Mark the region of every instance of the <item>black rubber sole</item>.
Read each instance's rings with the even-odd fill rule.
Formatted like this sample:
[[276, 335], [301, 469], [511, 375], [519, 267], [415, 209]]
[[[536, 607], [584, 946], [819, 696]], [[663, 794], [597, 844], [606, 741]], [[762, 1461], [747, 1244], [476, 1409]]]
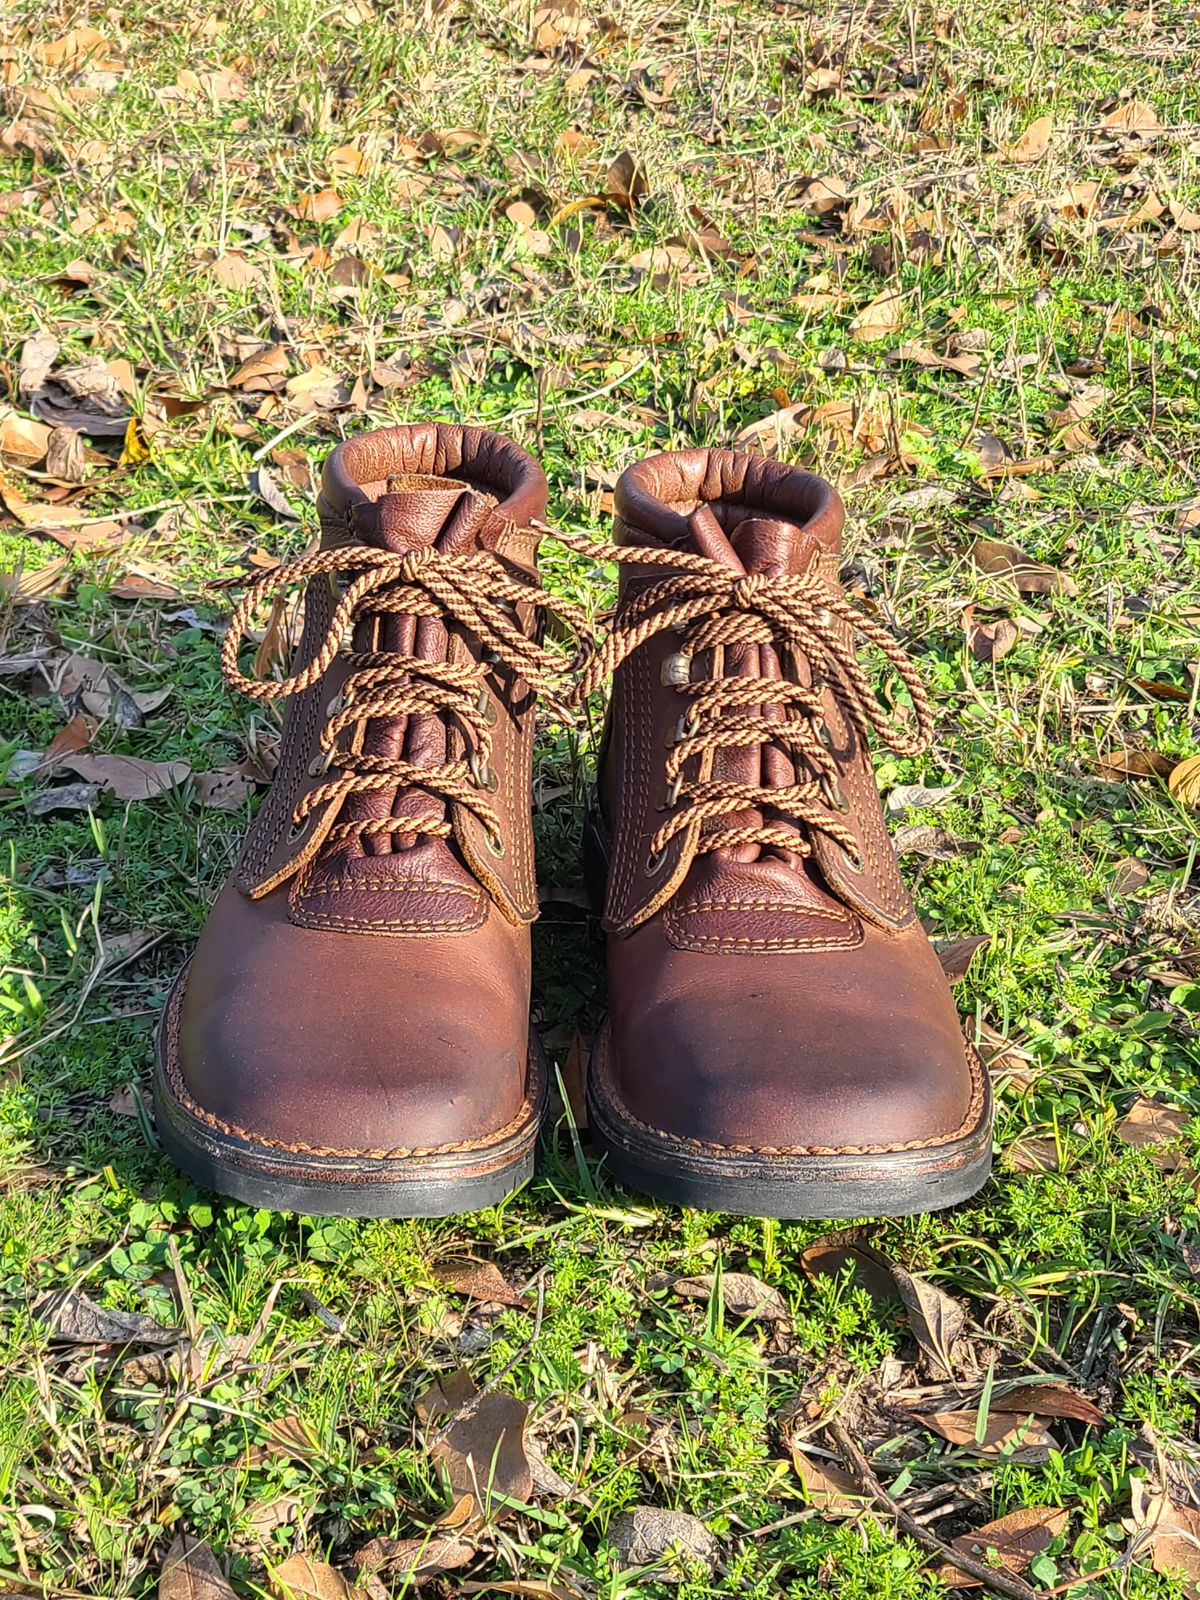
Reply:
[[301, 1151], [260, 1142], [212, 1124], [182, 1102], [172, 1085], [167, 1055], [174, 1047], [170, 1022], [184, 978], [181, 973], [160, 1025], [153, 1084], [157, 1134], [167, 1153], [184, 1172], [213, 1191], [265, 1210], [353, 1218], [431, 1218], [465, 1214], [495, 1205], [532, 1176], [547, 1096], [548, 1072], [542, 1048], [532, 1029], [530, 1035], [528, 1114], [520, 1126], [488, 1144], [465, 1149], [426, 1150], [391, 1156]]
[[992, 1102], [985, 1072], [982, 1114], [976, 1127], [960, 1139], [934, 1147], [867, 1154], [766, 1154], [704, 1147], [628, 1120], [607, 1089], [600, 1056], [609, 1047], [605, 1028], [593, 1048], [588, 1087], [589, 1128], [612, 1173], [621, 1183], [671, 1204], [746, 1216], [822, 1220], [904, 1216], [946, 1208], [966, 1201], [986, 1183], [992, 1164]]

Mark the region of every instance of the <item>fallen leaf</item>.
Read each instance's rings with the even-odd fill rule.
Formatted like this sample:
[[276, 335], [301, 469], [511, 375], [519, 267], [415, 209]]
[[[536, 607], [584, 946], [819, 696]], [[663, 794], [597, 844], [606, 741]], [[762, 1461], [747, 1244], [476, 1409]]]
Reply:
[[278, 387], [276, 379], [286, 376], [289, 369], [289, 357], [282, 345], [267, 344], [243, 359], [228, 380], [228, 387], [241, 388], [251, 392], [271, 391]]
[[1176, 1171], [1185, 1164], [1187, 1157], [1182, 1145], [1185, 1133], [1193, 1118], [1192, 1112], [1146, 1097], [1138, 1097], [1116, 1128], [1117, 1137], [1125, 1144], [1147, 1150], [1155, 1164], [1163, 1171]]
[[155, 761], [113, 754], [70, 754], [59, 759], [59, 765], [67, 768], [86, 782], [97, 783], [121, 801], [141, 801], [154, 798], [179, 785], [188, 777], [191, 769], [185, 760]]
[[802, 1483], [808, 1503], [815, 1509], [832, 1518], [855, 1517], [873, 1503], [870, 1497], [863, 1494], [860, 1486], [852, 1474], [840, 1466], [814, 1459], [796, 1448], [791, 1451], [793, 1465]]
[[1173, 768], [1167, 779], [1169, 792], [1182, 805], [1200, 806], [1200, 756], [1193, 756], [1185, 759]]
[[955, 1344], [965, 1326], [965, 1311], [956, 1300], [936, 1285], [894, 1263], [891, 1272], [906, 1310], [910, 1328], [919, 1345], [934, 1369], [950, 1377]]
[[820, 178], [809, 178], [796, 197], [796, 203], [819, 217], [829, 216], [832, 212], [840, 211], [850, 197], [850, 191], [840, 178], [824, 177]]
[[603, 190], [604, 198], [630, 214], [636, 213], [638, 203], [648, 194], [648, 186], [644, 175], [636, 159], [629, 151], [625, 149], [610, 164], [605, 175]]
[[146, 600], [150, 599], [173, 600], [180, 598], [182, 591], [169, 581], [152, 573], [130, 569], [122, 574], [111, 584], [109, 592], [114, 598], [130, 600]]
[[463, 1369], [442, 1378], [417, 1398], [417, 1413], [433, 1435], [429, 1453], [444, 1466], [454, 1497], [472, 1496], [480, 1515], [502, 1515], [508, 1508], [503, 1502], [527, 1502], [532, 1491], [532, 1475], [522, 1442], [529, 1409], [513, 1395], [493, 1390], [478, 1392], [470, 1374]]
[[442, 1285], [468, 1297], [484, 1302], [524, 1309], [528, 1304], [520, 1292], [509, 1285], [493, 1261], [463, 1260], [444, 1264], [435, 1269], [434, 1277]]
[[425, 1535], [402, 1539], [397, 1539], [384, 1536], [373, 1539], [356, 1554], [355, 1559], [361, 1573], [371, 1573], [386, 1569], [399, 1577], [427, 1577], [458, 1569], [470, 1562], [476, 1554], [476, 1546], [468, 1539], [455, 1531], [445, 1532], [432, 1528]]
[[[788, 1321], [789, 1313], [780, 1291], [747, 1274], [728, 1272], [722, 1274], [720, 1282], [722, 1300], [727, 1310], [739, 1317], [770, 1322]], [[715, 1273], [690, 1277], [676, 1278], [670, 1285], [674, 1293], [683, 1297], [707, 1301], [711, 1298], [716, 1279]]]
[[1060, 435], [1058, 442], [1063, 448], [1071, 450], [1090, 448], [1094, 442], [1089, 431], [1083, 427], [1084, 422], [1103, 406], [1109, 397], [1109, 390], [1102, 385], [1088, 384], [1078, 389], [1063, 407], [1049, 414], [1047, 420], [1049, 427]]
[[935, 948], [944, 973], [950, 983], [960, 982], [965, 977], [977, 953], [990, 944], [991, 935], [978, 935], [937, 942]]
[[79, 783], [55, 786], [31, 797], [26, 803], [26, 811], [31, 816], [40, 816], [55, 811], [92, 811], [98, 803], [101, 789], [97, 784]]
[[1112, 885], [1113, 893], [1127, 897], [1146, 885], [1149, 879], [1149, 869], [1144, 862], [1134, 857], [1125, 857], [1114, 866]]
[[22, 416], [9, 408], [0, 408], [0, 457], [19, 467], [33, 467], [45, 458], [52, 435], [52, 429], [43, 422]]
[[157, 1591], [157, 1600], [236, 1600], [235, 1593], [225, 1578], [213, 1552], [207, 1543], [181, 1531], [174, 1539], [162, 1564]]
[[[687, 1513], [646, 1506], [639, 1506], [614, 1518], [609, 1527], [609, 1536], [623, 1568], [658, 1567], [672, 1556], [679, 1562], [701, 1565], [710, 1572], [715, 1571], [720, 1551], [717, 1539], [700, 1519]], [[659, 1582], [677, 1581], [669, 1567], [666, 1572], [657, 1569], [655, 1574]]]
[[91, 437], [125, 438], [132, 415], [127, 390], [122, 384], [123, 368], [93, 354], [74, 364], [53, 370], [29, 399], [30, 410], [43, 421], [53, 426], [73, 428]]
[[885, 1256], [870, 1245], [833, 1239], [814, 1241], [799, 1254], [798, 1263], [807, 1280], [812, 1282], [821, 1277], [840, 1276], [848, 1267], [852, 1269], [852, 1281], [867, 1292], [877, 1308], [897, 1300], [898, 1291], [891, 1264]]
[[79, 484], [84, 481], [87, 469], [86, 448], [82, 436], [76, 429], [65, 426], [57, 426], [51, 430], [46, 453], [46, 474], [62, 483]]
[[179, 1330], [165, 1327], [149, 1315], [115, 1310], [99, 1306], [79, 1290], [59, 1290], [42, 1295], [33, 1305], [31, 1314], [46, 1325], [53, 1340], [77, 1344], [167, 1344], [179, 1339]]
[[1156, 751], [1146, 749], [1124, 748], [1108, 752], [1098, 757], [1092, 768], [1105, 782], [1121, 782], [1130, 778], [1155, 776], [1167, 779], [1176, 767], [1172, 759]]
[[[1011, 1572], [1022, 1572], [1065, 1530], [1070, 1514], [1065, 1508], [1031, 1507], [1016, 1510], [954, 1539], [951, 1546], [953, 1550], [995, 1566]], [[949, 1587], [983, 1587], [982, 1581], [947, 1563], [935, 1570], [935, 1576]]]
[[1016, 139], [1002, 150], [1003, 159], [1016, 164], [1029, 164], [1040, 160], [1047, 154], [1054, 132], [1053, 116], [1045, 115], [1032, 121]]
[[989, 576], [1009, 578], [1021, 594], [1059, 593], [1073, 597], [1078, 591], [1072, 579], [1057, 569], [1035, 561], [1018, 547], [1008, 542], [984, 538], [975, 540], [968, 553], [978, 567]]
[[260, 285], [264, 278], [259, 266], [250, 260], [243, 251], [229, 251], [217, 255], [208, 266], [208, 273], [220, 287], [233, 290], [247, 289]]
[[84, 714], [76, 714], [59, 730], [45, 750], [43, 760], [47, 766], [52, 766], [63, 756], [84, 750], [89, 745], [98, 725], [95, 719]]
[[70, 586], [70, 558], [62, 555], [36, 568], [17, 567], [15, 571], [0, 574], [0, 591], [16, 605], [35, 605], [47, 599], [66, 593]]
[[254, 787], [253, 781], [238, 767], [227, 767], [222, 769], [193, 774], [193, 789], [198, 804], [204, 808], [231, 811], [239, 810]]
[[884, 338], [895, 332], [902, 324], [905, 299], [903, 291], [896, 289], [888, 289], [875, 296], [850, 322], [849, 331], [863, 341], [872, 341]]
[[1096, 1426], [1104, 1425], [1108, 1419], [1105, 1414], [1089, 1400], [1064, 1384], [1047, 1382], [1021, 1385], [1002, 1391], [992, 1391], [990, 1410], [996, 1412], [1073, 1420]]
[[979, 1417], [974, 1409], [956, 1411], [912, 1414], [927, 1428], [952, 1443], [985, 1457], [1003, 1456], [1018, 1463], [1029, 1464], [1045, 1461], [1056, 1444], [1054, 1437], [1035, 1420], [1015, 1420], [1011, 1413], [988, 1413], [982, 1442], [977, 1440]]
[[968, 377], [977, 371], [982, 361], [981, 355], [975, 352], [964, 352], [956, 354], [941, 354], [916, 343], [904, 343], [888, 353], [888, 361], [910, 363], [924, 367], [949, 370]]
[[466, 1582], [458, 1587], [457, 1594], [495, 1594], [519, 1597], [519, 1600], [581, 1600], [581, 1591], [559, 1584], [533, 1579], [519, 1579], [510, 1581]]
[[1023, 1172], [1052, 1173], [1062, 1170], [1061, 1157], [1058, 1144], [1052, 1137], [1026, 1136], [1016, 1140], [1004, 1151], [1003, 1158], [1006, 1164], [1014, 1170]]
[[59, 341], [49, 332], [43, 329], [26, 339], [22, 347], [18, 362], [17, 393], [22, 400], [28, 400], [41, 386], [49, 374], [60, 351]]
[[980, 622], [964, 615], [968, 644], [974, 658], [981, 663], [993, 663], [1003, 658], [1013, 647], [1017, 641], [1020, 631], [1016, 623], [1011, 618], [1001, 618], [991, 622]]
[[327, 187], [316, 192], [303, 195], [296, 205], [288, 208], [290, 214], [301, 220], [319, 223], [323, 223], [338, 215], [342, 209], [343, 203], [341, 199], [333, 189]]
[[279, 1455], [298, 1461], [309, 1461], [319, 1458], [323, 1452], [314, 1430], [305, 1419], [296, 1414], [270, 1420], [265, 1430], [261, 1447], [270, 1454]]
[[45, 66], [76, 68], [85, 61], [103, 52], [111, 52], [111, 46], [102, 34], [90, 26], [81, 26], [54, 40], [37, 45], [34, 50], [35, 55]]
[[354, 1586], [333, 1567], [325, 1562], [315, 1561], [300, 1553], [295, 1553], [270, 1572], [270, 1587], [283, 1600], [368, 1600], [366, 1592]]
[[1154, 108], [1146, 102], [1135, 99], [1123, 102], [1101, 119], [1099, 127], [1105, 131], [1147, 139], [1157, 136], [1162, 130]]

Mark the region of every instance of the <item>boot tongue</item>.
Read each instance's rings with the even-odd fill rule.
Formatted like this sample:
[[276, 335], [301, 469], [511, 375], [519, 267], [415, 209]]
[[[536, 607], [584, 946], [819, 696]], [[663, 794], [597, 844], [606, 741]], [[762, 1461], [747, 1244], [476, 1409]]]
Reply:
[[[365, 541], [397, 553], [432, 547], [447, 555], [465, 554], [482, 543], [481, 528], [495, 500], [456, 480], [424, 475], [398, 475], [388, 478], [386, 492], [375, 502], [372, 534]], [[403, 760], [417, 766], [440, 766], [447, 758], [446, 727], [437, 714], [413, 717], [372, 718], [363, 735], [363, 751], [387, 760]], [[363, 617], [355, 629], [354, 648], [440, 661], [445, 659], [450, 639], [441, 618], [388, 614]], [[368, 791], [351, 796], [341, 813], [343, 821], [372, 821], [388, 816], [443, 817], [445, 803], [421, 789]], [[365, 833], [345, 848], [350, 855], [384, 856], [407, 850], [427, 839], [423, 834]]]
[[[727, 534], [708, 505], [700, 506], [688, 520], [694, 546], [702, 554], [738, 573], [756, 573], [771, 577], [804, 572], [821, 551], [818, 542], [804, 530], [785, 520], [749, 513]], [[765, 788], [790, 786], [797, 779], [794, 764], [785, 749], [770, 745], [718, 751], [713, 764], [713, 777]], [[783, 675], [776, 650], [769, 646], [744, 645], [725, 648], [723, 673], [728, 676], [751, 676], [777, 680]], [[757, 844], [742, 844], [721, 849], [716, 856], [729, 862], [748, 863], [762, 859], [765, 848]], [[761, 810], [748, 807], [720, 819], [719, 827], [761, 826], [764, 820]], [[803, 858], [771, 849], [767, 853], [802, 871]], [[769, 716], [782, 716], [782, 711], [769, 705], [760, 708]]]
[[465, 543], [462, 510], [470, 510], [470, 502], [487, 502], [486, 497], [478, 495], [465, 484], [456, 480], [423, 475], [394, 475], [388, 479], [386, 492], [375, 502], [373, 526], [363, 541], [397, 553], [434, 545], [445, 550], [444, 536], [451, 533], [455, 524], [460, 524], [456, 545]]

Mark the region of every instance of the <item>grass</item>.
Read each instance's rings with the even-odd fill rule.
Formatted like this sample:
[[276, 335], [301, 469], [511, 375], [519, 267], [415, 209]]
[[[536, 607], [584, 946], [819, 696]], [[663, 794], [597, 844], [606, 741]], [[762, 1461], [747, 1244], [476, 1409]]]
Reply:
[[[10, 455], [3, 464], [0, 569], [48, 574], [50, 597], [0, 612], [0, 658], [73, 651], [111, 665], [128, 691], [170, 690], [156, 710], [103, 720], [92, 748], [219, 771], [270, 741], [258, 712], [225, 696], [216, 662], [227, 597], [207, 584], [246, 572], [246, 551], [298, 552], [316, 525], [307, 475], [343, 434], [422, 416], [481, 420], [542, 455], [559, 523], [603, 532], [614, 473], [649, 450], [727, 442], [777, 408], [852, 402], [849, 423], [781, 426], [781, 452], [840, 480], [851, 508], [848, 579], [917, 652], [940, 713], [930, 754], [880, 763], [880, 785], [951, 789], [933, 808], [893, 819], [944, 829], [938, 848], [903, 858], [933, 937], [991, 936], [956, 992], [998, 1084], [997, 1176], [973, 1204], [942, 1216], [865, 1224], [854, 1234], [955, 1297], [968, 1316], [953, 1362], [964, 1404], [975, 1405], [986, 1376], [1066, 1379], [1104, 1413], [1102, 1425], [1053, 1420], [1041, 1461], [947, 1443], [909, 1413], [947, 1408], [897, 1299], [810, 1267], [823, 1228], [673, 1212], [617, 1190], [559, 1127], [537, 1181], [496, 1211], [444, 1223], [350, 1223], [260, 1214], [200, 1192], [174, 1173], [153, 1142], [143, 1109], [156, 1011], [230, 864], [248, 812], [202, 808], [190, 783], [152, 801], [30, 814], [49, 782], [9, 756], [46, 748], [71, 710], [30, 671], [0, 675], [0, 951], [7, 1064], [0, 1068], [0, 1572], [17, 1592], [142, 1597], [180, 1527], [211, 1542], [240, 1594], [258, 1594], [293, 1548], [345, 1569], [374, 1536], [411, 1537], [448, 1505], [413, 1404], [435, 1377], [463, 1364], [528, 1403], [531, 1435], [572, 1492], [541, 1495], [482, 1534], [472, 1563], [427, 1587], [523, 1580], [606, 1598], [727, 1595], [931, 1600], [945, 1588], [923, 1551], [885, 1517], [828, 1517], [810, 1503], [788, 1456], [793, 1437], [830, 1453], [828, 1419], [847, 1415], [890, 1491], [944, 1540], [1023, 1506], [1065, 1507], [1066, 1527], [1025, 1574], [1034, 1591], [1146, 1600], [1189, 1593], [1126, 1525], [1141, 1481], [1186, 1505], [1197, 1474], [1197, 1140], [1188, 1121], [1200, 1107], [1200, 812], [1148, 777], [1113, 770], [1113, 751], [1196, 754], [1200, 593], [1197, 261], [1196, 21], [1186, 8], [905, 6], [506, 7], [245, 3], [209, 14], [174, 4], [91, 10], [16, 2], [0, 54], [0, 378], [17, 408], [16, 357], [38, 327], [54, 332], [64, 365], [92, 353], [130, 363], [134, 435], [97, 440], [78, 504], [91, 516], [141, 510], [120, 542], [63, 549], [18, 513], [48, 487]], [[545, 913], [536, 933], [536, 1018], [559, 1061], [603, 1011], [603, 962], [579, 898], [578, 834], [595, 747], [596, 716], [541, 728], [536, 818]], [[50, 1340], [37, 1297], [63, 1287], [175, 1326], [191, 1305], [193, 1364], [151, 1372], [109, 1347]], [[715, 1572], [629, 1572], [614, 1553], [615, 1518], [639, 1504], [695, 1514], [719, 1540]], [[243, 355], [262, 342], [285, 347], [290, 378], [321, 365], [342, 385], [332, 410], [226, 386]], [[978, 538], [1008, 541], [1071, 578], [1073, 591], [1026, 595], [970, 558]], [[480, 1308], [437, 1275], [464, 1255], [493, 1260], [526, 1305]], [[780, 1291], [789, 1320], [759, 1324], [724, 1308], [719, 1273], [748, 1272]], [[1180, 1143], [1132, 1145], [1117, 1130], [1143, 1097], [1180, 1108]], [[613, 577], [549, 551], [551, 583], [599, 612]], [[904, 342], [944, 352], [963, 331], [981, 359], [973, 375], [887, 358]], [[1019, 626], [1002, 660], [977, 660], [963, 628], [1006, 618]], [[851, 321], [884, 290], [903, 291], [894, 329], [869, 340]], [[1163, 130], [1147, 139], [1097, 131], [1134, 94]], [[1039, 116], [1054, 121], [1046, 154], [1020, 165], [1003, 152]], [[55, 62], [54, 42], [87, 23], [108, 41], [91, 59]], [[1107, 391], [1077, 437], [1057, 414], [1087, 383]], [[298, 515], [281, 523], [252, 486], [256, 465], [272, 472]], [[833, 177], [851, 198], [821, 218], [804, 196], [810, 180]], [[610, 164], [628, 150], [647, 191], [631, 214]], [[706, 1302], [662, 1287], [663, 1274], [719, 1274]], [[987, 477], [998, 441], [1036, 471]], [[169, 598], [125, 599], [131, 573], [157, 580]], [[281, 1447], [269, 1424], [299, 1417], [306, 1446]], [[319, 222], [303, 198], [333, 187], [341, 209]], [[384, 1571], [374, 1594], [413, 1592], [402, 1573]]]

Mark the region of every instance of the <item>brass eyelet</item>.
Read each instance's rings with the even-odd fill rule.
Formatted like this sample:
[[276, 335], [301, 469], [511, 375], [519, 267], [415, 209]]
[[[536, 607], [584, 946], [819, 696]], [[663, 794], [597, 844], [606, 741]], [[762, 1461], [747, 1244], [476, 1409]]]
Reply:
[[487, 763], [480, 765], [477, 756], [472, 755], [468, 764], [471, 780], [475, 787], [487, 793], [495, 793], [499, 786], [499, 779], [494, 769]]
[[294, 817], [288, 834], [288, 844], [297, 844], [309, 829], [313, 821], [314, 813], [309, 811], [301, 822], [297, 823]]
[[820, 722], [817, 726], [817, 736], [820, 743], [825, 750], [830, 751], [834, 750], [834, 743], [832, 735], [828, 727], [824, 722]]
[[334, 754], [333, 750], [321, 753], [311, 761], [308, 768], [308, 775], [314, 778], [322, 776], [328, 772], [333, 761]]
[[678, 774], [669, 784], [666, 795], [666, 809], [673, 808], [677, 803], [681, 792], [683, 780], [682, 774]]
[[486, 847], [491, 855], [498, 859], [503, 859], [506, 854], [506, 847], [503, 838], [494, 840], [489, 833], [485, 833], [484, 838]]
[[843, 854], [846, 866], [848, 870], [857, 875], [862, 874], [865, 869], [865, 864], [861, 857], [855, 859], [843, 846]]
[[666, 860], [666, 854], [665, 850], [650, 853], [647, 857], [644, 866], [645, 876], [653, 877], [661, 870]]
[[476, 704], [477, 710], [488, 727], [495, 726], [498, 720], [498, 713], [494, 702], [486, 686], [481, 686]]

